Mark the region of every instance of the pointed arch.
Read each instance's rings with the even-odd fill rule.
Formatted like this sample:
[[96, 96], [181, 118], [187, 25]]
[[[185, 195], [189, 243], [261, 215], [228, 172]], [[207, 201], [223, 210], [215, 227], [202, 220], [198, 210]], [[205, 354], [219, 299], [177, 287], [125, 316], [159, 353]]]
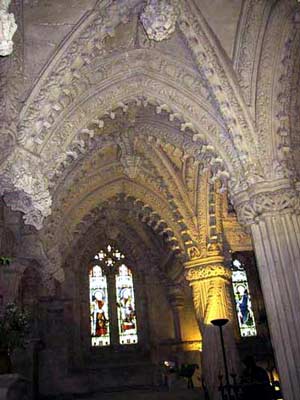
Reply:
[[[88, 131], [87, 126], [98, 111], [98, 117], [111, 112], [120, 104], [126, 104], [127, 100], [153, 101], [158, 108], [169, 109], [171, 118], [178, 115], [183, 124], [183, 131], [188, 127], [192, 127], [201, 136], [207, 137], [209, 143], [216, 147], [218, 153], [223, 158], [227, 168], [235, 180], [242, 181], [245, 176], [244, 165], [251, 165], [251, 170], [259, 168], [260, 161], [256, 158], [256, 140], [252, 123], [240, 92], [233, 72], [228, 67], [227, 62], [200, 11], [192, 0], [180, 3], [181, 11], [178, 26], [192, 52], [201, 72], [196, 73], [196, 82], [204, 81], [204, 86], [208, 87], [208, 98], [213, 99], [212, 104], [194, 91], [195, 81], [188, 69], [176, 62], [159, 73], [150, 69], [148, 61], [154, 58], [151, 50], [136, 50], [118, 55], [113, 61], [114, 68], [120, 64], [124, 69], [119, 72], [126, 78], [127, 83], [109, 74], [110, 67], [89, 71], [88, 65], [105, 50], [104, 38], [115, 30], [121, 22], [125, 22], [131, 12], [139, 12], [139, 1], [130, 0], [123, 7], [108, 6], [103, 16], [98, 9], [91, 12], [82, 20], [46, 68], [23, 108], [19, 141], [26, 148], [42, 157], [44, 170], [46, 175], [69, 156], [75, 156], [69, 145], [84, 146], [80, 137], [80, 131]], [[134, 62], [134, 57], [138, 62], [136, 68], [132, 68], [135, 80], [130, 78], [126, 65]], [[53, 162], [44, 159], [42, 153], [51, 155]], [[165, 65], [163, 58], [157, 65]], [[95, 93], [95, 79], [99, 82]], [[173, 77], [167, 75], [173, 69]], [[116, 62], [119, 57], [124, 63]], [[105, 84], [106, 79], [110, 80], [110, 84]], [[241, 176], [236, 176], [238, 170]]]

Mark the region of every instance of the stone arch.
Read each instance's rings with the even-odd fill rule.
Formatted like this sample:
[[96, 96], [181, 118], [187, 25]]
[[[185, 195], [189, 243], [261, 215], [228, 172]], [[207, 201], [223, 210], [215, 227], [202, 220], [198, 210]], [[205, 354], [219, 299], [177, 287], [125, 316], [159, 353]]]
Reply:
[[[179, 114], [183, 124], [183, 133], [186, 128], [193, 128], [200, 136], [207, 135], [209, 144], [215, 145], [232, 176], [232, 187], [238, 187], [241, 182], [247, 183], [261, 175], [260, 161], [257, 155], [257, 142], [254, 126], [237, 84], [234, 72], [230, 70], [222, 52], [200, 11], [194, 1], [190, 0], [179, 4], [178, 29], [191, 51], [198, 68], [198, 80], [202, 80], [207, 88], [212, 107], [205, 109], [202, 96], [194, 96], [193, 90], [185, 88], [180, 79], [180, 73], [171, 81], [167, 82], [167, 73], [163, 84], [157, 74], [147, 71], [147, 63], [141, 63], [135, 85], [115, 83], [114, 90], [106, 93], [110, 97], [115, 96], [113, 100], [105, 99], [107, 105], [102, 113], [111, 112], [116, 106], [115, 101], [126, 105], [126, 101], [133, 98], [142, 101], [154, 100], [158, 109], [169, 109], [173, 119]], [[68, 37], [50, 63], [46, 67], [39, 81], [26, 102], [21, 115], [19, 141], [25, 149], [20, 158], [20, 149], [10, 158], [10, 166], [19, 159], [22, 164], [26, 157], [40, 176], [30, 183], [31, 187], [25, 187], [21, 180], [13, 176], [14, 187], [25, 191], [28, 199], [23, 199], [23, 203], [30, 198], [37, 213], [30, 209], [31, 215], [28, 221], [40, 227], [42, 218], [50, 214], [51, 198], [49, 193], [47, 177], [49, 170], [42, 151], [60, 149], [62, 137], [71, 131], [71, 138], [79, 133], [77, 128], [88, 130], [80, 122], [88, 122], [94, 112], [87, 101], [79, 104], [83, 99], [79, 93], [91, 94], [91, 82], [85, 72], [90, 61], [105, 54], [104, 38], [113, 33], [120, 23], [124, 23], [128, 20], [130, 13], [140, 13], [142, 5], [139, 1], [132, 0], [116, 8], [113, 3], [103, 12], [100, 4], [82, 20], [72, 34]], [[45, 144], [43, 136], [46, 131], [55, 131], [55, 124], [62, 117], [67, 124], [61, 126], [56, 137], [46, 133], [47, 138], [52, 137], [53, 141], [49, 140], [50, 148]], [[54, 165], [59, 164], [66, 158], [59, 152], [52, 151]], [[101, 108], [101, 96], [96, 97], [96, 93], [92, 101], [94, 107]], [[83, 141], [77, 137], [75, 145], [81, 147]], [[40, 189], [35, 194], [32, 189], [38, 182]], [[72, 149], [66, 149], [63, 145], [63, 150], [68, 151], [71, 158], [74, 153]], [[117, 90], [129, 92], [126, 96], [118, 94]], [[63, 94], [64, 99], [57, 101], [58, 92]], [[77, 103], [77, 122], [73, 115]], [[100, 71], [100, 81], [105, 75], [104, 71]], [[183, 76], [187, 83], [191, 77]], [[122, 55], [126, 57], [130, 54], [126, 52]], [[100, 92], [105, 95], [103, 87]]]
[[271, 0], [267, 2], [254, 2], [251, 0], [247, 0], [243, 2], [234, 49], [233, 64], [236, 72], [239, 85], [243, 93], [246, 103], [250, 108], [252, 116], [255, 116], [256, 104], [257, 76], [259, 60], [266, 27], [268, 23], [270, 12], [277, 0]]
[[[149, 204], [145, 204], [141, 199], [124, 193], [105, 200], [97, 207], [91, 210], [88, 214], [84, 216], [79, 224], [74, 228], [73, 235], [75, 241], [85, 236], [85, 235], [94, 224], [101, 219], [101, 211], [108, 207], [108, 211], [111, 204], [118, 203], [122, 203], [134, 218], [152, 229], [153, 233], [161, 237], [163, 242], [168, 243], [170, 251], [177, 255], [184, 251], [184, 242], [181, 236], [177, 237], [179, 227], [174, 224], [173, 221], [166, 221], [160, 214], [160, 210], [154, 210]], [[191, 237], [187, 237], [190, 241]]]
[[[120, 22], [126, 20], [129, 14], [136, 6], [138, 2], [131, 1], [126, 4], [122, 13], [113, 6], [107, 8], [105, 17], [100, 18], [96, 11], [91, 13], [77, 28], [48, 66], [25, 106], [22, 115], [22, 131], [29, 133], [26, 129], [41, 111], [41, 103], [37, 108], [37, 102], [44, 102], [52, 91], [60, 82], [63, 86], [59, 89], [70, 89], [70, 83], [74, 84], [73, 80], [63, 79], [71, 70], [77, 74], [76, 86], [88, 85], [87, 79], [83, 75], [81, 71], [93, 58], [99, 54], [99, 50], [103, 50], [103, 40], [108, 34], [112, 34]], [[211, 93], [218, 102], [227, 127], [228, 135], [237, 146], [238, 142], [233, 139], [237, 129], [246, 130], [250, 127], [251, 137], [253, 130], [249, 117], [246, 110], [242, 103], [242, 98], [238, 93], [237, 86], [234, 81], [233, 73], [225, 68], [225, 60], [218, 47], [208, 26], [199, 9], [192, 0], [180, 4], [181, 9], [178, 26], [194, 55], [197, 63], [201, 62], [203, 75], [212, 89]], [[238, 120], [234, 120], [234, 113], [230, 111], [230, 107], [234, 108], [240, 112]], [[48, 110], [54, 108], [55, 104], [48, 99]], [[236, 99], [231, 103], [225, 100], [229, 95]], [[252, 145], [254, 138], [244, 137], [245, 143], [249, 140]], [[53, 121], [51, 117], [43, 126], [51, 125]], [[86, 46], [87, 40], [91, 41], [90, 45]], [[251, 146], [246, 146], [251, 154]], [[101, 19], [102, 28], [98, 28]], [[243, 119], [243, 125], [239, 126]], [[207, 39], [202, 41], [203, 36]]]
[[[78, 242], [74, 243], [74, 253], [68, 258], [63, 266], [66, 278], [62, 286], [64, 292], [68, 294], [67, 298], [77, 306], [74, 309], [81, 311], [73, 314], [74, 329], [72, 329], [70, 341], [71, 348], [77, 341], [75, 355], [72, 354], [72, 363], [76, 364], [78, 358], [82, 354], [88, 354], [90, 350], [90, 328], [88, 324], [89, 320], [87, 313], [88, 309], [88, 268], [92, 259], [102, 248], [104, 251], [107, 244], [111, 244], [120, 250], [126, 257], [127, 265], [131, 267], [133, 275], [137, 306], [137, 314], [140, 309], [140, 315], [148, 315], [142, 312], [141, 306], [147, 312], [147, 306], [148, 298], [145, 291], [148, 283], [151, 276], [155, 275], [162, 288], [166, 301], [168, 300], [164, 288], [176, 283], [180, 280], [178, 275], [177, 267], [175, 272], [170, 276], [169, 271], [163, 268], [164, 253], [157, 250], [155, 244], [150, 240], [152, 246], [145, 242], [137, 230], [128, 230], [128, 226], [123, 225], [121, 220], [120, 234], [113, 239], [104, 234], [106, 225], [99, 227], [96, 220], [88, 230], [88, 234], [84, 236], [80, 235], [81, 243]], [[139, 331], [139, 342], [145, 345], [149, 343], [147, 321], [143, 321], [145, 325]], [[72, 290], [75, 290], [75, 295], [72, 301], [73, 294]]]
[[75, 158], [85, 150], [85, 139], [96, 136], [97, 124], [102, 126], [104, 116], [108, 114], [114, 119], [117, 109], [121, 109], [121, 105], [128, 107], [128, 104], [134, 102], [141, 106], [151, 104], [158, 110], [162, 108], [168, 112], [171, 120], [179, 119], [183, 133], [188, 127], [198, 134], [197, 139], [204, 138], [199, 141], [199, 148], [201, 142], [212, 145], [220, 156], [231, 174], [234, 175], [235, 171], [242, 167], [241, 159], [235, 147], [228, 137], [224, 124], [202, 108], [197, 102], [195, 98], [191, 100], [186, 95], [184, 91], [156, 78], [150, 77], [145, 71], [138, 76], [134, 74], [130, 77], [108, 86], [100, 91], [96, 90], [91, 96], [87, 97], [68, 115], [61, 121], [61, 125], [57, 126], [53, 133], [48, 135], [48, 141], [43, 146], [40, 152], [41, 157], [49, 156], [54, 162], [48, 164], [46, 171], [51, 174], [56, 172], [58, 162], [62, 164], [68, 156]]
[[[84, 198], [80, 199], [70, 212], [56, 225], [46, 227], [47, 235], [50, 239], [48, 246], [50, 246], [49, 251], [51, 254], [51, 249], [57, 249], [53, 252], [65, 253], [58, 244], [62, 242], [61, 234], [65, 238], [63, 242], [66, 246], [84, 234], [92, 222], [103, 205], [109, 203], [118, 195], [122, 194], [125, 201], [131, 204], [136, 219], [140, 215], [140, 217], [146, 223], [157, 233], [165, 234], [167, 240], [175, 252], [184, 251], [185, 247], [185, 242], [189, 243], [193, 241], [183, 228], [182, 221], [183, 219], [178, 209], [174, 214], [169, 204], [164, 198], [135, 182], [129, 182], [122, 179], [105, 184], [105, 191], [101, 186]], [[62, 223], [65, 227], [64, 232], [58, 230]], [[57, 257], [58, 261], [62, 257]], [[66, 240], [65, 233], [68, 235]]]
[[268, 20], [264, 27], [260, 56], [258, 60], [258, 69], [256, 85], [256, 119], [260, 140], [260, 155], [266, 175], [270, 179], [276, 179], [289, 178], [294, 168], [291, 163], [291, 122], [288, 115], [290, 111], [292, 94], [292, 87], [295, 74], [295, 65], [298, 64], [299, 52], [299, 48], [298, 44], [299, 40], [300, 30], [297, 26], [297, 5], [291, 1], [287, 1], [283, 4], [282, 2], [275, 2], [268, 12]]

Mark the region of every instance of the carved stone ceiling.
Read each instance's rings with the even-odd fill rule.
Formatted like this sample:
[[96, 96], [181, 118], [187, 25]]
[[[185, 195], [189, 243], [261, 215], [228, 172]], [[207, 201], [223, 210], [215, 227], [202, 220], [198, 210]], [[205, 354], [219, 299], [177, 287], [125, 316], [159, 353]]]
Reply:
[[[188, 237], [193, 240], [199, 239], [199, 222], [201, 162], [196, 160], [194, 156], [185, 152], [183, 144], [183, 136], [180, 130], [180, 124], [171, 123], [164, 113], [157, 115], [153, 109], [148, 107], [141, 109], [134, 107], [121, 117], [113, 119], [108, 118], [109, 122], [105, 124], [101, 131], [101, 145], [94, 144], [92, 150], [72, 160], [67, 168], [63, 170], [62, 174], [52, 181], [53, 209], [52, 215], [45, 221], [45, 228], [42, 232], [49, 247], [53, 246], [52, 240], [57, 240], [62, 233], [60, 226], [64, 226], [63, 234], [67, 234], [70, 242], [81, 221], [96, 207], [121, 193], [143, 204], [143, 213], [148, 212], [147, 206], [151, 211], [150, 222], [162, 233], [168, 231], [170, 236], [174, 237], [173, 250], [177, 248], [183, 250], [184, 246], [181, 230], [185, 229], [189, 232]], [[139, 208], [137, 203], [136, 211], [139, 215]], [[195, 148], [197, 154], [199, 149]]]
[[[183, 0], [178, 2], [177, 22], [171, 34], [161, 41], [150, 40], [140, 18], [146, 3], [138, 0], [98, 1], [88, 0], [66, 1], [63, 8], [60, 1], [28, 0], [21, 8], [18, 0], [11, 5], [19, 26], [15, 39], [15, 53], [10, 63], [2, 61], [0, 67], [7, 76], [0, 110], [5, 122], [1, 128], [1, 190], [11, 208], [25, 213], [25, 221], [40, 229], [46, 217], [42, 235], [48, 248], [59, 245], [64, 236], [71, 242], [79, 223], [98, 206], [121, 193], [125, 193], [127, 202], [159, 231], [167, 233], [175, 248], [184, 249], [185, 244], [202, 241], [206, 234], [201, 225], [201, 198], [207, 165], [214, 179], [220, 179], [225, 187], [229, 179], [232, 195], [247, 199], [257, 183], [273, 180], [290, 179], [294, 172], [291, 163], [291, 144], [295, 146], [297, 159], [298, 133], [296, 127], [291, 140], [290, 130], [299, 125], [298, 96], [291, 96], [291, 86], [299, 86], [299, 24], [295, 2], [290, 0], [284, 2], [234, 1], [206, 1]], [[292, 108], [291, 122], [288, 117]]]

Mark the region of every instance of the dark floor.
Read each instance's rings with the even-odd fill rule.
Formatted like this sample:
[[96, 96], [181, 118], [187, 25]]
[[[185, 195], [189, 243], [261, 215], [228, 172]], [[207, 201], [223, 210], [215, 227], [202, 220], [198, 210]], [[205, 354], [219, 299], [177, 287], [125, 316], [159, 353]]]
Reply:
[[87, 399], [89, 400], [151, 400], [203, 400], [204, 398], [201, 391], [197, 388], [191, 390], [183, 389], [178, 389], [173, 388], [169, 391], [142, 390], [126, 391], [122, 392], [104, 393], [95, 394]]

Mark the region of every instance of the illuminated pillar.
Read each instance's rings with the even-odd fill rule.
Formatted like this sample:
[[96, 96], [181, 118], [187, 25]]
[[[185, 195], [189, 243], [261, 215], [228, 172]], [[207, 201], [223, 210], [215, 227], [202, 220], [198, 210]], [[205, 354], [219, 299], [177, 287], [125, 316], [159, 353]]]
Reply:
[[196, 315], [202, 336], [203, 349], [202, 354], [203, 365], [202, 366], [204, 379], [209, 391], [212, 400], [219, 399], [218, 384], [219, 386], [218, 376], [220, 371], [224, 378], [224, 369], [219, 334], [219, 330], [211, 324], [211, 320], [223, 318], [230, 321], [224, 328], [224, 336], [225, 340], [226, 354], [228, 361], [229, 373], [233, 372], [237, 373], [239, 368], [237, 351], [234, 338], [233, 321], [234, 316], [231, 297], [231, 271], [224, 264], [224, 260], [222, 256], [213, 256], [215, 257], [197, 258], [185, 263], [186, 274], [186, 278], [190, 283], [193, 293], [193, 298]]
[[251, 192], [239, 194], [234, 200], [239, 219], [242, 224], [250, 225], [267, 315], [271, 338], [285, 400], [298, 400], [300, 384], [300, 215], [300, 204], [299, 193], [290, 187], [285, 180], [265, 183], [256, 186]]

